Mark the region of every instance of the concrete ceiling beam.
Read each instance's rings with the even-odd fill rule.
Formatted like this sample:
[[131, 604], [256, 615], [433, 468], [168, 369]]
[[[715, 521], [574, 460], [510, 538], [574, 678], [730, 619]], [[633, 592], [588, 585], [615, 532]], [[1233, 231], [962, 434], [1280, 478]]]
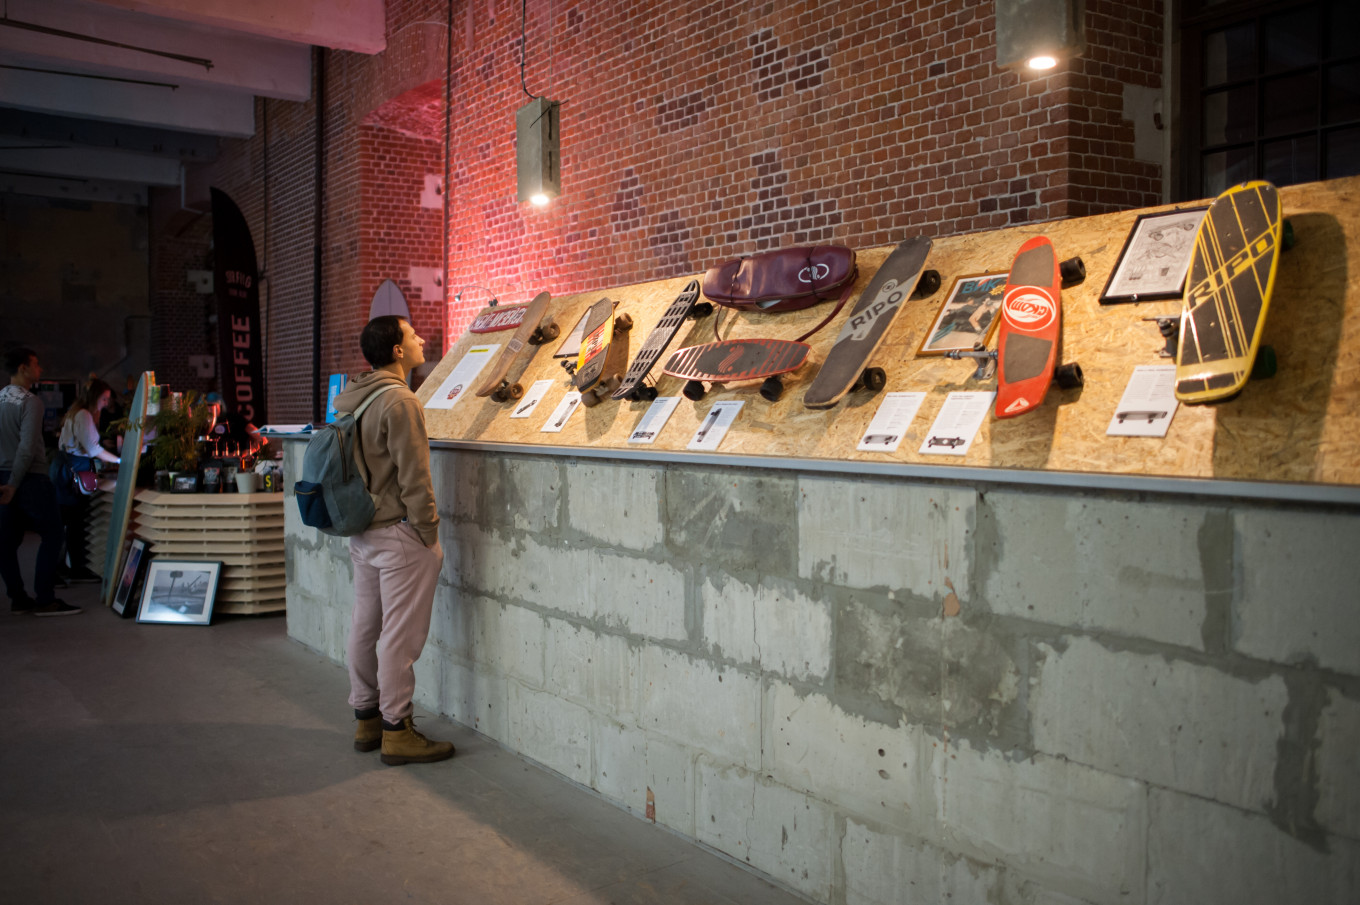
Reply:
[[386, 48], [384, 0], [99, 0], [103, 5], [116, 8], [298, 43], [371, 54], [382, 52]]
[[182, 180], [181, 164], [177, 159], [118, 150], [77, 147], [61, 147], [34, 143], [29, 145], [11, 138], [2, 138], [0, 142], [0, 171], [42, 176], [59, 176], [68, 178], [158, 186], [179, 186]]
[[150, 85], [140, 85], [0, 68], [0, 106], [104, 121], [165, 128], [181, 131], [244, 138], [254, 134], [254, 97], [250, 94], [194, 87], [169, 88]]
[[[257, 95], [295, 101], [306, 101], [311, 91], [311, 56], [310, 47], [236, 33], [225, 33], [198, 26], [133, 14], [78, 0], [8, 0], [8, 20], [130, 46], [124, 47], [0, 24], [0, 56], [9, 64], [34, 68], [95, 73], [114, 77], [210, 88], [228, 88]], [[192, 59], [179, 59], [164, 55], [171, 54]], [[209, 61], [211, 66], [193, 60]]]

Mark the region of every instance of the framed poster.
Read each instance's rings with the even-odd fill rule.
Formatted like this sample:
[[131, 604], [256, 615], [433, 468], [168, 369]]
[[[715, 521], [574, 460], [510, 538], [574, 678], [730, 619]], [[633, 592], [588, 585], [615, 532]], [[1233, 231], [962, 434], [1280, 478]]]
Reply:
[[943, 355], [950, 350], [972, 350], [979, 344], [986, 345], [990, 340], [999, 322], [996, 316], [1001, 306], [1008, 273], [1000, 273], [969, 275], [956, 278], [935, 320], [923, 339], [918, 355]]
[[135, 607], [129, 610], [128, 603], [137, 599], [135, 591], [142, 574], [142, 567], [147, 557], [146, 552], [148, 548], [147, 542], [139, 538], [134, 538], [131, 542], [122, 574], [117, 587], [112, 605], [112, 610], [122, 616], [131, 616]]
[[1181, 297], [1193, 250], [1196, 235], [1208, 207], [1199, 207], [1138, 216], [1128, 236], [1117, 263], [1099, 300], [1101, 305], [1175, 298]]
[[200, 561], [156, 559], [150, 563], [137, 616], [138, 623], [160, 623], [209, 625], [222, 565], [221, 561]]

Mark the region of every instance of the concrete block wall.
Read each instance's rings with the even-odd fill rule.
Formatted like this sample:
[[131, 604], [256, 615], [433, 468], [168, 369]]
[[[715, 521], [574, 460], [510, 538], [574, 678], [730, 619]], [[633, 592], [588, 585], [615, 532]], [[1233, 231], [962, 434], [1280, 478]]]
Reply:
[[[1263, 503], [951, 484], [738, 468], [439, 450], [433, 456], [446, 557], [428, 645], [417, 666], [419, 704], [458, 720], [631, 811], [696, 839], [821, 903], [870, 903], [1345, 903], [1360, 900], [1360, 618], [1359, 512]], [[343, 662], [351, 589], [346, 544], [303, 528], [288, 506], [288, 618], [291, 637]], [[290, 470], [302, 448], [290, 442]]]

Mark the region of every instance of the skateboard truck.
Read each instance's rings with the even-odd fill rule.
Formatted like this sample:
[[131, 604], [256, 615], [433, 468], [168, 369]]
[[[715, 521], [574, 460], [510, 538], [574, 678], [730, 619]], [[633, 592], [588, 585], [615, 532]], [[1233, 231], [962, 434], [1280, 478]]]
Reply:
[[1158, 353], [1159, 357], [1166, 358], [1176, 358], [1177, 352], [1181, 315], [1172, 316], [1155, 316], [1143, 317], [1144, 321], [1155, 321], [1161, 334], [1165, 340], [1165, 345]]
[[948, 359], [959, 360], [967, 358], [976, 359], [976, 370], [972, 376], [978, 380], [986, 380], [994, 376], [996, 366], [997, 352], [993, 350], [987, 350], [983, 343], [974, 343], [974, 350], [949, 350], [945, 354]]
[[550, 318], [545, 318], [543, 322], [535, 329], [526, 342], [532, 345], [540, 345], [556, 338], [559, 334], [560, 330], [557, 324], [553, 323]]

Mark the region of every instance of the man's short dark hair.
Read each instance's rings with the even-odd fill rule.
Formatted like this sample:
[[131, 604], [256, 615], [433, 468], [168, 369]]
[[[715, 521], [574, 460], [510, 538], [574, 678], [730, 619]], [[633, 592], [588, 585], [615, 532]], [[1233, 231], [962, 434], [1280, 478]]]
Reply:
[[6, 367], [9, 374], [13, 375], [17, 374], [19, 370], [28, 364], [32, 358], [36, 357], [36, 353], [31, 349], [27, 347], [17, 347], [7, 352], [5, 358]]
[[394, 347], [401, 344], [403, 337], [401, 325], [406, 319], [396, 315], [387, 315], [373, 318], [361, 332], [360, 344], [363, 355], [370, 365], [375, 369], [391, 364], [394, 360]]

